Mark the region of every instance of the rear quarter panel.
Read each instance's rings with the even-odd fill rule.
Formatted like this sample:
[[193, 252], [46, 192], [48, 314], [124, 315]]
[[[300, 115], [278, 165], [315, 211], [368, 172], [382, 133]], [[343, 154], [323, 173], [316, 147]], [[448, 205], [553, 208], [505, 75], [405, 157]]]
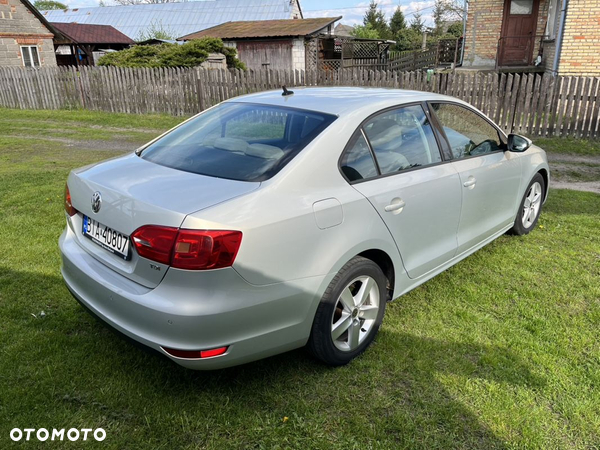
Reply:
[[[388, 229], [366, 199], [348, 184], [338, 170], [338, 159], [350, 136], [360, 121], [358, 116], [356, 121], [337, 121], [298, 155], [276, 176], [264, 182], [258, 190], [242, 197], [188, 216], [182, 226], [187, 227], [237, 229], [243, 232], [242, 242], [234, 267], [249, 283], [261, 285], [335, 273], [354, 256], [366, 250], [375, 249], [385, 251], [393, 262], [397, 280], [404, 271], [399, 254]], [[342, 216], [339, 224], [322, 229], [317, 223], [313, 208], [314, 203], [328, 199], [335, 199], [341, 204]]]

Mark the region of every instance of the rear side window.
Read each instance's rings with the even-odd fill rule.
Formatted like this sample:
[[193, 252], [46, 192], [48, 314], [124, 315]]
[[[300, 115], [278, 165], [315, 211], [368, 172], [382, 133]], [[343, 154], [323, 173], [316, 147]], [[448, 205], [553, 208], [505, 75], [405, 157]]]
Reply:
[[454, 159], [459, 159], [467, 157], [491, 153], [502, 149], [502, 142], [500, 139], [498, 131], [486, 120], [474, 112], [460, 105], [444, 103], [432, 104], [431, 107], [444, 130], [450, 145]]
[[239, 103], [224, 103], [202, 114], [172, 131], [143, 150], [140, 156], [149, 161], [176, 169], [199, 174], [243, 181], [263, 181], [273, 176], [330, 124], [335, 120], [335, 116], [321, 113], [274, 106]]
[[421, 105], [415, 105], [399, 108], [385, 112], [369, 120], [363, 127], [364, 131], [373, 150], [382, 175], [441, 162], [441, 156], [434, 136], [432, 127]]
[[353, 138], [349, 146], [343, 155], [340, 162], [340, 166], [343, 173], [350, 182], [374, 177], [378, 174], [372, 154], [362, 133], [359, 131]]

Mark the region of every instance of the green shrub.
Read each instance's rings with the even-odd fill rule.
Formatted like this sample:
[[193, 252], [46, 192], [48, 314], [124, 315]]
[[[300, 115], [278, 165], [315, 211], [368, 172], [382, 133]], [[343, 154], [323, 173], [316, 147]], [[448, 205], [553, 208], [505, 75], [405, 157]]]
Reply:
[[173, 44], [147, 45], [139, 45], [117, 52], [107, 54], [99, 59], [98, 65], [103, 66], [130, 67], [146, 67], [150, 68], [167, 67], [195, 67], [201, 65], [208, 57], [209, 53], [220, 53], [226, 56], [227, 67], [231, 68], [246, 69], [245, 65], [236, 58], [237, 53], [235, 49], [225, 46], [220, 38], [203, 38], [202, 39], [192, 40], [182, 45]]

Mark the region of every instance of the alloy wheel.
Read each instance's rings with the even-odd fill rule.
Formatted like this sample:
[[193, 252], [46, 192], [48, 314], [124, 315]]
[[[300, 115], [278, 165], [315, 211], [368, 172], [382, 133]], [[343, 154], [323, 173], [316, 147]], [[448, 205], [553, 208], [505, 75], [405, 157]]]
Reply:
[[531, 227], [535, 221], [539, 213], [541, 205], [542, 195], [542, 190], [541, 186], [539, 182], [534, 182], [530, 187], [528, 191], [523, 204], [522, 221], [523, 227], [527, 229]]
[[367, 276], [360, 276], [351, 281], [343, 290], [336, 303], [332, 317], [331, 336], [335, 347], [342, 351], [354, 351], [365, 339], [373, 328], [378, 315], [380, 302], [379, 287], [374, 278]]

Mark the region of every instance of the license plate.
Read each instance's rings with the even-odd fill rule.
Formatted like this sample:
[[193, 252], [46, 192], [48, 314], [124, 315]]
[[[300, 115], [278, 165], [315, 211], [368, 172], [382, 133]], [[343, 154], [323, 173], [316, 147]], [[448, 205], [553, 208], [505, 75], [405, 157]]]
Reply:
[[116, 255], [125, 260], [130, 260], [130, 255], [129, 236], [127, 236], [102, 224], [95, 220], [83, 215], [83, 220], [82, 231], [84, 236], [90, 239], [96, 244], [108, 251]]

